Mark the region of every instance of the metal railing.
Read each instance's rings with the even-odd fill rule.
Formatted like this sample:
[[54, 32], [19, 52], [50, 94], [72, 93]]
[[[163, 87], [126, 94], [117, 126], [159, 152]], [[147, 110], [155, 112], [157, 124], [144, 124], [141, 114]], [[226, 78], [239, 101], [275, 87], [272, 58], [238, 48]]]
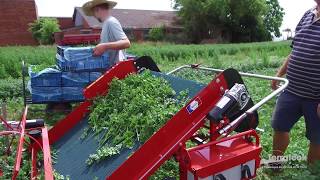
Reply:
[[[273, 98], [279, 94], [288, 86], [289, 82], [287, 79], [283, 78], [269, 76], [249, 73], [239, 72], [240, 75], [244, 77], [254, 78], [266, 80], [274, 80], [278, 81], [282, 83], [277, 90], [274, 91], [264, 98], [257, 103], [236, 119], [229, 124], [227, 125], [219, 131], [219, 134], [226, 136], [232, 132], [247, 116], [251, 114]], [[205, 67], [203, 67], [199, 65], [186, 65], [179, 67], [167, 73], [167, 75], [170, 75], [184, 69], [188, 69], [199, 70], [208, 71], [216, 73], [220, 73], [224, 71], [224, 70]]]

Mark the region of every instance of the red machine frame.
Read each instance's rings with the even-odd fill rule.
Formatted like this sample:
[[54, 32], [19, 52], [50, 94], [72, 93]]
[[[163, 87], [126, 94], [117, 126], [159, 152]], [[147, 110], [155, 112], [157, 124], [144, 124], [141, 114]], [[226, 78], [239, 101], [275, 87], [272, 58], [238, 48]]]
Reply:
[[[26, 106], [23, 113], [22, 118], [17, 127], [18, 128], [13, 128], [5, 119], [1, 117], [0, 119], [8, 130], [0, 132], [0, 136], [4, 136], [19, 135], [19, 138], [17, 147], [16, 158], [14, 168], [12, 174], [12, 180], [16, 179], [19, 173], [21, 166], [23, 150], [23, 147], [26, 142], [24, 137], [29, 137], [34, 143], [29, 144], [29, 150], [31, 153], [32, 166], [31, 169], [31, 180], [35, 179], [38, 175], [37, 164], [38, 152], [43, 151], [44, 170], [45, 180], [53, 180], [53, 172], [50, 148], [48, 135], [48, 131], [46, 127], [32, 128], [26, 129], [27, 114], [28, 110], [28, 106]], [[41, 131], [41, 140], [37, 139], [28, 134], [30, 132], [35, 130]], [[11, 148], [12, 143], [13, 139], [12, 139], [8, 148]], [[0, 173], [0, 177], [3, 175]]]
[[[146, 179], [165, 161], [172, 156], [175, 155], [178, 161], [182, 159], [182, 155], [180, 154], [185, 148], [185, 142], [196, 137], [196, 133], [201, 127], [205, 127], [205, 120], [208, 113], [227, 90], [227, 83], [224, 79], [223, 74], [219, 74], [214, 80], [197, 95], [163, 127], [156, 133], [126, 161], [109, 177], [107, 179], [115, 180], [122, 179]], [[109, 86], [109, 84], [113, 78], [123, 79], [129, 74], [139, 72], [133, 60], [120, 62], [106, 73], [94, 83], [87, 87], [84, 92], [86, 101], [84, 102], [70, 114], [49, 131], [49, 135], [50, 143], [53, 144], [79, 122], [89, 111], [88, 109], [91, 104], [91, 99], [97, 96], [107, 94]], [[281, 88], [274, 92], [243, 114], [230, 125], [226, 119], [225, 124], [216, 124], [210, 123], [210, 127], [208, 127], [212, 136], [208, 138], [213, 141], [222, 135], [226, 135], [230, 133], [236, 124], [241, 122], [250, 112], [252, 112], [276, 95], [280, 93], [288, 84], [287, 80], [280, 78], [276, 78], [258, 75], [258, 77], [271, 80], [273, 79], [285, 82], [285, 84]], [[193, 102], [197, 102], [199, 106], [193, 113], [189, 114], [186, 109]], [[242, 73], [241, 75], [252, 76], [251, 74]], [[201, 68], [198, 66], [192, 66], [192, 68]], [[256, 144], [258, 150], [260, 149], [259, 144]], [[181, 174], [182, 179], [186, 174]], [[177, 133], [177, 129], [181, 130]], [[161, 148], [153, 148], [155, 147], [163, 147]], [[222, 72], [222, 70], [218, 70], [217, 71]], [[249, 133], [254, 133], [250, 131]]]
[[[199, 178], [204, 179], [218, 173], [244, 163], [251, 161], [255, 161], [254, 165], [254, 171], [249, 179], [253, 178], [257, 175], [255, 170], [259, 168], [260, 164], [260, 154], [262, 149], [260, 145], [259, 137], [254, 129], [244, 132], [231, 136], [214, 141], [188, 149], [184, 148], [178, 153], [179, 157], [180, 171], [180, 179], [187, 180], [190, 173], [194, 174], [194, 180], [198, 180]], [[223, 143], [231, 143], [230, 147], [226, 147], [223, 145], [219, 145]], [[254, 137], [256, 141], [252, 143], [250, 137]]]
[[[146, 179], [156, 171], [165, 161], [174, 156], [180, 164], [180, 173], [181, 179], [187, 179], [187, 171], [191, 169], [197, 176], [201, 178], [220, 169], [215, 169], [214, 162], [198, 169], [192, 167], [190, 153], [209, 147], [212, 149], [219, 143], [234, 140], [241, 141], [247, 146], [249, 151], [255, 152], [254, 157], [245, 153], [238, 153], [248, 159], [254, 159], [258, 162], [261, 160], [259, 156], [261, 149], [258, 135], [252, 130], [230, 137], [226, 137], [243, 119], [273, 97], [278, 94], [288, 85], [288, 81], [284, 79], [243, 73], [240, 74], [251, 77], [256, 77], [265, 79], [283, 81], [284, 85], [280, 88], [272, 93], [247, 111], [242, 115], [231, 123], [226, 118], [223, 123], [215, 124], [211, 122], [209, 126], [205, 124], [207, 114], [216, 104], [224, 94], [229, 87], [224, 77], [223, 73], [220, 73], [183, 108], [157, 132], [111, 175], [107, 179], [115, 180], [124, 179]], [[127, 60], [119, 63], [105, 73], [105, 74], [84, 90], [85, 102], [81, 103], [77, 108], [54, 126], [47, 134], [46, 128], [42, 128], [42, 144], [37, 141], [30, 146], [30, 150], [32, 155], [32, 179], [38, 175], [36, 166], [37, 158], [37, 153], [41, 147], [44, 153], [44, 160], [45, 176], [47, 180], [53, 179], [49, 143], [52, 145], [60, 139], [78, 123], [89, 113], [89, 108], [92, 104], [92, 99], [98, 96], [108, 94], [109, 84], [114, 78], [123, 79], [128, 75], [134, 73], [138, 73], [139, 69], [134, 60]], [[13, 177], [15, 177], [20, 168], [21, 154], [25, 133], [24, 124], [26, 120], [27, 107], [25, 113], [21, 122], [22, 124], [20, 131], [20, 140], [18, 148], [16, 166]], [[186, 149], [185, 143], [189, 140], [196, 140], [199, 139], [206, 144], [190, 149]], [[207, 128], [210, 134], [210, 137], [202, 137], [198, 136], [197, 131], [203, 127]], [[233, 164], [242, 162], [238, 159], [228, 160], [229, 164], [228, 167]], [[249, 141], [249, 136], [256, 137], [256, 143]], [[184, 68], [191, 68], [189, 66], [183, 66], [167, 74], [170, 74], [179, 69]], [[193, 68], [201, 69], [203, 67], [195, 66], [190, 66]], [[216, 72], [223, 72], [222, 70], [210, 69]], [[260, 164], [256, 163], [256, 169]], [[208, 169], [201, 172], [200, 169]], [[191, 106], [193, 111], [188, 110]]]

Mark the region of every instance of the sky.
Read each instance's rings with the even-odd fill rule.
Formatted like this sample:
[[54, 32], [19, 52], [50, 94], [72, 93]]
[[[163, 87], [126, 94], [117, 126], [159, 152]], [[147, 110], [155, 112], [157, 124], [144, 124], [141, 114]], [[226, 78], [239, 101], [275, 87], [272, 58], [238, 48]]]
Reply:
[[[89, 0], [36, 0], [38, 8], [38, 12], [39, 16], [64, 17], [71, 17], [75, 6], [81, 6]], [[314, 0], [279, 0], [280, 4], [285, 10], [285, 15], [283, 23], [280, 29], [282, 30], [288, 28], [294, 30], [299, 21], [304, 13], [309, 9], [315, 6]], [[125, 9], [137, 9], [158, 10], [173, 10], [171, 0], [117, 0], [118, 4], [116, 8]], [[284, 32], [283, 34], [285, 37], [286, 35]]]

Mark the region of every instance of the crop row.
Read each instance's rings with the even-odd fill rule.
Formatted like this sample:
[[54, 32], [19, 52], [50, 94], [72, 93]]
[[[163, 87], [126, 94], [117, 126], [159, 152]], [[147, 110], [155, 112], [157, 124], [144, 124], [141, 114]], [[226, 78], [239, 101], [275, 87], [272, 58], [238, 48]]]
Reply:
[[[224, 45], [181, 45], [149, 43], [139, 44], [134, 44], [127, 52], [140, 56], [145, 55], [151, 56], [161, 66], [170, 63], [195, 63], [200, 62], [209, 65], [216, 65], [219, 60], [224, 62], [225, 58], [230, 59], [228, 56], [232, 56], [234, 60], [248, 59], [254, 61], [268, 58], [272, 56], [279, 57], [283, 57], [287, 56], [290, 50], [289, 46], [290, 42], [269, 42], [265, 43], [236, 44]], [[0, 48], [0, 79], [4, 79], [10, 77], [17, 78], [21, 77], [21, 62], [24, 61], [28, 64], [39, 65], [41, 64], [50, 66], [55, 63], [56, 46], [44, 46], [36, 47], [18, 46], [16, 47], [4, 47]]]

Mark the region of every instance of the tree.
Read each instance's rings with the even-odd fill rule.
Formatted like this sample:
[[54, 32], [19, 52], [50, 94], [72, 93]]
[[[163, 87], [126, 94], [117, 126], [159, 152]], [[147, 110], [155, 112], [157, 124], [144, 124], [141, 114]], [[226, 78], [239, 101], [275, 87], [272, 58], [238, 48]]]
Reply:
[[289, 28], [287, 28], [282, 31], [287, 33], [287, 40], [293, 39], [292, 38], [292, 30]]
[[279, 0], [266, 0], [267, 6], [268, 4], [268, 9], [267, 14], [266, 14], [264, 19], [265, 27], [267, 28], [268, 32], [273, 33], [276, 37], [280, 37], [281, 36], [280, 29], [279, 29], [282, 24], [284, 13], [285, 15], [284, 10], [280, 5], [278, 1]]
[[221, 37], [223, 40], [233, 42], [241, 42], [264, 41], [272, 39], [272, 33], [276, 36], [280, 36], [280, 28], [284, 13], [277, 0], [200, 0], [196, 1], [192, 0], [173, 0], [175, 3], [174, 8], [178, 10], [178, 14], [181, 18], [183, 24], [188, 35], [193, 38], [193, 42], [197, 43], [206, 38], [217, 38]]
[[54, 40], [53, 35], [54, 32], [59, 32], [60, 30], [58, 22], [58, 20], [54, 18], [41, 18], [37, 20], [36, 20], [32, 23], [29, 24], [29, 30], [32, 34], [35, 39], [41, 44], [53, 44]]
[[148, 35], [150, 40], [155, 41], [160, 41], [164, 40], [165, 34], [165, 27], [163, 26], [161, 27], [157, 27], [153, 28], [150, 30], [149, 31]]

